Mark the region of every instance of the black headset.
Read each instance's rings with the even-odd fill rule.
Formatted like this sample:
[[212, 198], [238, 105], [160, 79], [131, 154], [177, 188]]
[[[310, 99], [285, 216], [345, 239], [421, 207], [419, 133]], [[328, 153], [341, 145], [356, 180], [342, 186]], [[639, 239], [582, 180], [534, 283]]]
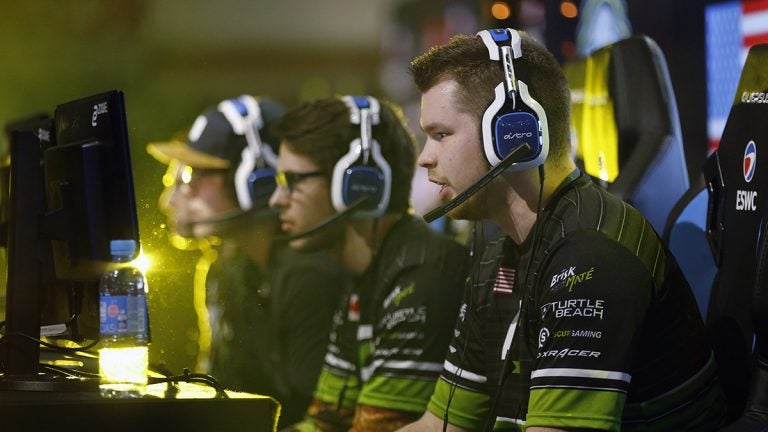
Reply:
[[268, 201], [276, 187], [275, 179], [277, 158], [270, 146], [263, 144], [259, 131], [264, 125], [261, 106], [254, 96], [242, 95], [238, 97], [225, 100], [220, 103], [217, 108], [224, 116], [230, 124], [235, 134], [245, 136], [247, 145], [242, 151], [240, 161], [234, 172], [234, 181], [236, 194], [241, 211], [260, 211], [269, 209]]
[[382, 216], [388, 207], [391, 189], [391, 169], [381, 152], [380, 144], [373, 138], [372, 130], [374, 125], [380, 124], [380, 106], [378, 100], [369, 96], [344, 96], [340, 99], [349, 107], [351, 124], [360, 126], [360, 136], [354, 139], [349, 146], [349, 152], [340, 158], [334, 167], [331, 186], [331, 197], [335, 210], [339, 213], [345, 212], [352, 204], [356, 204], [364, 197], [364, 201], [355, 212], [355, 216], [370, 217], [376, 218]]
[[546, 114], [542, 106], [529, 94], [527, 85], [516, 77], [512, 60], [522, 57], [521, 37], [515, 29], [506, 29], [483, 30], [477, 33], [487, 47], [490, 59], [494, 61], [500, 61], [505, 79], [494, 88], [495, 98], [483, 114], [481, 128], [485, 155], [492, 167], [497, 165], [522, 145], [527, 143], [530, 148], [518, 161], [510, 164], [508, 170], [519, 171], [542, 165], [546, 159], [549, 151], [549, 139]]

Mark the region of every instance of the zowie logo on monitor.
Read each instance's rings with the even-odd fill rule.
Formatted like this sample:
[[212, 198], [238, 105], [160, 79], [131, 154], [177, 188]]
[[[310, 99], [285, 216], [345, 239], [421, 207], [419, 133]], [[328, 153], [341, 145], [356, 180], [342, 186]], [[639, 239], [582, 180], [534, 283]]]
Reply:
[[50, 142], [50, 131], [39, 127], [37, 136], [40, 141]]
[[91, 124], [93, 127], [97, 126], [97, 117], [102, 114], [104, 114], [108, 112], [108, 106], [107, 102], [102, 102], [95, 105], [94, 106], [94, 111], [92, 115], [92, 120]]

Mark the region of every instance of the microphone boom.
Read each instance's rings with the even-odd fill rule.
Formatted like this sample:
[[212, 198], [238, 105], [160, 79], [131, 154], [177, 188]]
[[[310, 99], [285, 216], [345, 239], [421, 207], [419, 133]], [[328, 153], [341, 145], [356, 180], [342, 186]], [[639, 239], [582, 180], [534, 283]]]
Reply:
[[531, 150], [531, 146], [527, 142], [518, 147], [508, 155], [487, 173], [482, 176], [465, 190], [445, 205], [432, 210], [422, 217], [428, 223], [433, 221], [443, 216], [463, 203], [485, 186], [507, 168], [513, 164], [522, 161], [525, 157], [522, 155], [528, 156], [527, 152], [521, 152], [522, 149]]

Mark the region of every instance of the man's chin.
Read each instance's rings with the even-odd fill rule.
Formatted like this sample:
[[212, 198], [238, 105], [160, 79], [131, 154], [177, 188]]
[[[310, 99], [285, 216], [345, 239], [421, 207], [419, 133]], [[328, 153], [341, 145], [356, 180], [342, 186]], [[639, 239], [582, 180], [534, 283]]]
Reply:
[[485, 219], [487, 217], [483, 207], [477, 195], [470, 198], [466, 201], [447, 213], [447, 216], [455, 220], [462, 220], [477, 221]]
[[[291, 248], [297, 251], [308, 253], [324, 250], [329, 250], [335, 248], [343, 237], [343, 226], [339, 226], [331, 225], [305, 236], [291, 240], [288, 243]], [[305, 232], [303, 229], [289, 234], [290, 235]]]

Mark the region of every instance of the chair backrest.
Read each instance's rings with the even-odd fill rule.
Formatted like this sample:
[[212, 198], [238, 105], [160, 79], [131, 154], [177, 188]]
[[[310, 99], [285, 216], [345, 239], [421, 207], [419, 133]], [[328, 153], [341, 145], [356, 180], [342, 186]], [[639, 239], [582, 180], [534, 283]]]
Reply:
[[739, 413], [746, 403], [750, 385], [761, 376], [768, 376], [758, 370], [750, 376], [750, 368], [761, 354], [764, 360], [768, 335], [768, 301], [766, 291], [768, 258], [763, 257], [768, 226], [768, 102], [768, 44], [753, 46], [749, 52], [719, 147], [707, 160], [704, 167], [704, 177], [710, 193], [707, 220], [707, 230], [715, 260], [719, 268], [707, 311], [707, 323], [714, 342], [715, 354], [720, 365], [721, 381], [732, 409]]
[[586, 172], [603, 183], [607, 189], [631, 204], [647, 217], [657, 232], [662, 232], [671, 209], [689, 188], [689, 182], [683, 147], [677, 107], [664, 55], [656, 43], [646, 36], [633, 36], [597, 50], [586, 58], [583, 106], [581, 110], [581, 124], [577, 126], [577, 137]]
[[717, 271], [717, 267], [708, 244], [706, 228], [708, 200], [709, 195], [707, 189], [703, 187], [695, 187], [685, 193], [670, 212], [662, 239], [674, 256], [693, 291], [703, 319], [705, 319], [710, 296]]

